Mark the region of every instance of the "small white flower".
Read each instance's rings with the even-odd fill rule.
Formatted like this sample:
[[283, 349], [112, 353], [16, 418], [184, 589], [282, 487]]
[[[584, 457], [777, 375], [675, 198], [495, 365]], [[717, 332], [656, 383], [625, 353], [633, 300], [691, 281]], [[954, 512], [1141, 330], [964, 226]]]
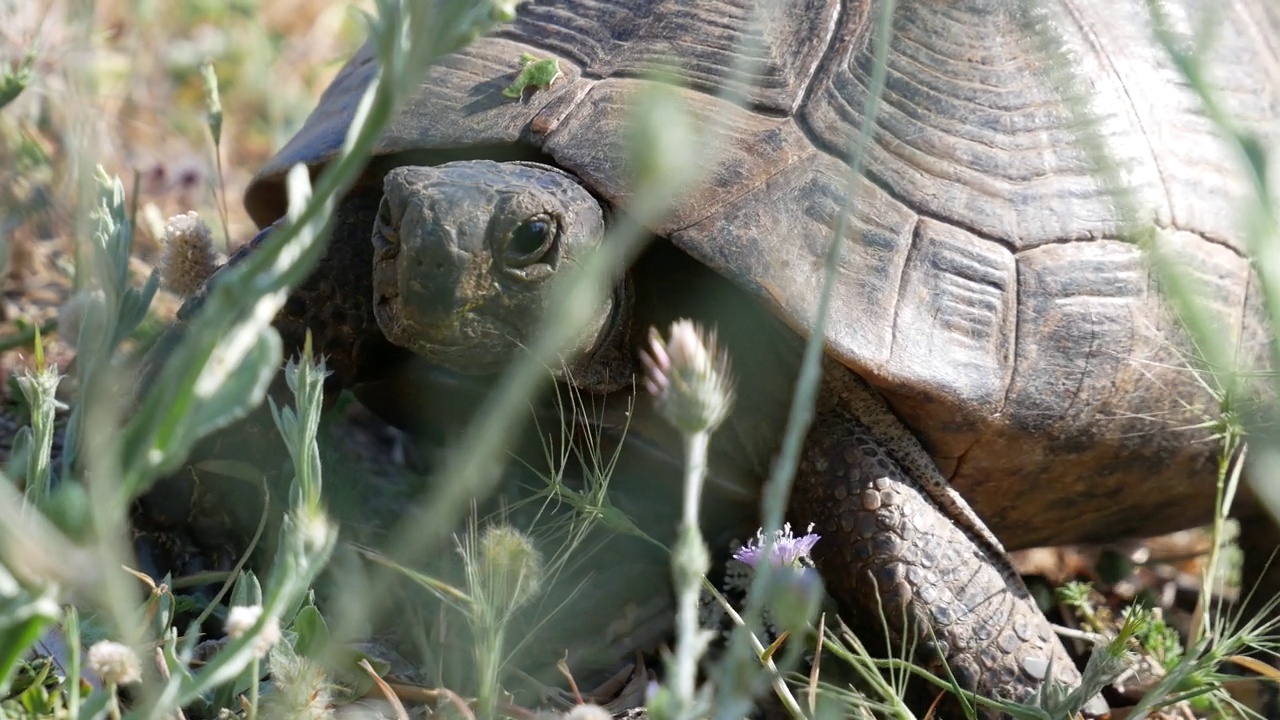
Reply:
[[563, 715], [563, 720], [612, 720], [613, 715], [601, 706], [590, 703], [577, 705]]
[[[263, 610], [261, 606], [234, 606], [229, 609], [225, 625], [225, 629], [228, 636], [235, 639], [243, 636], [252, 629], [262, 615]], [[258, 656], [262, 657], [281, 640], [281, 632], [278, 618], [270, 616], [258, 637], [256, 651]]]
[[671, 324], [669, 338], [666, 342], [655, 328], [650, 328], [648, 352], [641, 352], [641, 360], [646, 369], [645, 386], [653, 396], [662, 415], [678, 429], [685, 433], [706, 432], [713, 430], [726, 418], [734, 398], [733, 383], [727, 354], [718, 347], [715, 332], [706, 333], [692, 321], [684, 319]]
[[226, 632], [232, 639], [241, 637], [253, 627], [261, 616], [262, 612], [262, 606], [234, 606], [229, 609], [225, 625]]
[[[303, 511], [295, 514], [298, 532], [303, 544], [303, 552], [309, 556], [317, 556], [330, 546], [337, 533], [337, 527], [322, 511], [312, 512]], [[322, 362], [319, 367], [323, 373], [324, 366]]]
[[193, 211], [169, 218], [164, 227], [165, 243], [160, 265], [160, 277], [164, 287], [182, 297], [189, 297], [199, 292], [205, 283], [218, 267], [218, 257], [213, 245], [211, 230], [198, 215]]
[[90, 670], [101, 678], [106, 684], [121, 686], [136, 683], [141, 680], [141, 670], [140, 661], [132, 649], [125, 645], [111, 641], [99, 641], [89, 648], [87, 656], [87, 663]]

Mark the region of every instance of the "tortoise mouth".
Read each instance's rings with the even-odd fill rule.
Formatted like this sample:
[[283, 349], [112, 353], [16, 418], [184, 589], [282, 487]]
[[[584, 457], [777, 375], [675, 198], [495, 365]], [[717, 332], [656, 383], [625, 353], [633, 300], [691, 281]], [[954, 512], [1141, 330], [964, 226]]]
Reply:
[[507, 365], [511, 357], [523, 347], [520, 340], [524, 331], [490, 312], [486, 312], [483, 304], [465, 305], [452, 313], [429, 315], [415, 310], [411, 303], [406, 303], [396, 287], [380, 291], [376, 299], [375, 310], [384, 336], [395, 345], [411, 351], [416, 355], [449, 371], [468, 376], [484, 375], [500, 371]]

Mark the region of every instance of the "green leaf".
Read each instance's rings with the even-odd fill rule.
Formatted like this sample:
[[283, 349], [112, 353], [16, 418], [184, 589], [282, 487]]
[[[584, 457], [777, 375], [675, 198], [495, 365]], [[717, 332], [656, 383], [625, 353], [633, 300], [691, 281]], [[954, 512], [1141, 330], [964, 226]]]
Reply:
[[354, 647], [345, 646], [333, 649], [330, 662], [326, 664], [326, 669], [335, 682], [347, 691], [344, 694], [346, 698], [352, 700], [365, 696], [374, 687], [374, 682], [360, 666], [362, 660], [367, 661], [380, 677], [384, 677], [390, 669], [390, 664], [386, 661], [372, 656]]
[[321, 658], [326, 651], [330, 637], [327, 624], [320, 612], [314, 605], [306, 605], [299, 611], [292, 624], [292, 628], [297, 634], [294, 649], [297, 654], [308, 658], [317, 659]]
[[261, 586], [252, 570], [242, 572], [231, 594], [230, 603], [231, 607], [250, 607], [261, 606], [263, 601], [263, 595]]
[[[281, 343], [279, 335], [264, 322], [247, 321], [233, 328], [218, 340], [212, 329], [192, 328], [191, 333], [208, 332], [211, 336], [187, 338], [186, 351], [170, 359], [173, 369], [168, 368], [142, 402], [142, 406], [126, 428], [123, 455], [127, 491], [133, 496], [142, 493], [154, 478], [177, 467], [200, 438], [245, 416], [261, 402], [279, 366]], [[173, 375], [195, 376], [185, 384]]]
[[24, 425], [14, 434], [8, 460], [8, 466], [6, 474], [14, 481], [25, 480], [27, 463], [32, 444], [32, 428], [28, 425]]
[[155, 294], [159, 287], [159, 271], [153, 271], [141, 290], [130, 288], [125, 289], [119, 303], [119, 315], [115, 334], [113, 338], [113, 345], [117, 345], [130, 337], [146, 317]]
[[59, 620], [59, 609], [51, 590], [35, 591], [26, 588], [4, 566], [0, 565], [0, 696], [6, 696], [15, 672], [19, 669], [21, 660], [38, 639], [45, 628]]
[[42, 509], [50, 521], [70, 538], [77, 541], [86, 541], [92, 527], [91, 514], [91, 502], [84, 486], [76, 481], [59, 483]]
[[81, 706], [78, 720], [97, 720], [100, 718], [105, 717], [108, 703], [111, 698], [110, 694], [104, 690], [97, 690], [91, 694]]
[[546, 88], [563, 75], [560, 69], [556, 58], [539, 59], [525, 52], [520, 59], [521, 68], [512, 84], [502, 91], [504, 96], [515, 99], [521, 98], [529, 87], [535, 90]]

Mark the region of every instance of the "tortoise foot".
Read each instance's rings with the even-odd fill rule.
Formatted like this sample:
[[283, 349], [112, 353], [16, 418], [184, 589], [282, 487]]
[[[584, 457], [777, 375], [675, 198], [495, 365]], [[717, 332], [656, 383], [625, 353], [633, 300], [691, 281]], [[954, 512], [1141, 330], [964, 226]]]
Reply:
[[[1055, 633], [1000, 550], [976, 539], [939, 506], [906, 471], [871, 430], [849, 411], [833, 410], [819, 416], [812, 429], [794, 488], [792, 509], [796, 520], [813, 523], [823, 539], [814, 550], [815, 560], [847, 620], [866, 630], [862, 637], [883, 637], [885, 622], [895, 654], [906, 643], [916, 643], [915, 661], [941, 678], [953, 677], [962, 688], [987, 697], [1023, 701], [1032, 698], [1051, 668], [1056, 681], [1075, 688], [1082, 677]], [[1107, 712], [1100, 696], [1085, 709], [1088, 715]]]

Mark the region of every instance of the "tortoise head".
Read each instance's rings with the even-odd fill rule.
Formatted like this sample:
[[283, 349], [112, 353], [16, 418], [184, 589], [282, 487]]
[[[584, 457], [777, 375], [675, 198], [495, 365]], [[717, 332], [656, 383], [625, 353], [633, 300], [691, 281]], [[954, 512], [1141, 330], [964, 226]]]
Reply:
[[[462, 161], [427, 167], [407, 166], [395, 168], [385, 176], [383, 198], [373, 233], [375, 314], [381, 330], [391, 342], [459, 373], [486, 373], [501, 368], [516, 351], [528, 345], [546, 310], [556, 281], [601, 243], [605, 231], [604, 212], [598, 201], [575, 179], [556, 168], [525, 162]], [[596, 347], [609, 326], [614, 302], [605, 302], [569, 354], [578, 357]]]

